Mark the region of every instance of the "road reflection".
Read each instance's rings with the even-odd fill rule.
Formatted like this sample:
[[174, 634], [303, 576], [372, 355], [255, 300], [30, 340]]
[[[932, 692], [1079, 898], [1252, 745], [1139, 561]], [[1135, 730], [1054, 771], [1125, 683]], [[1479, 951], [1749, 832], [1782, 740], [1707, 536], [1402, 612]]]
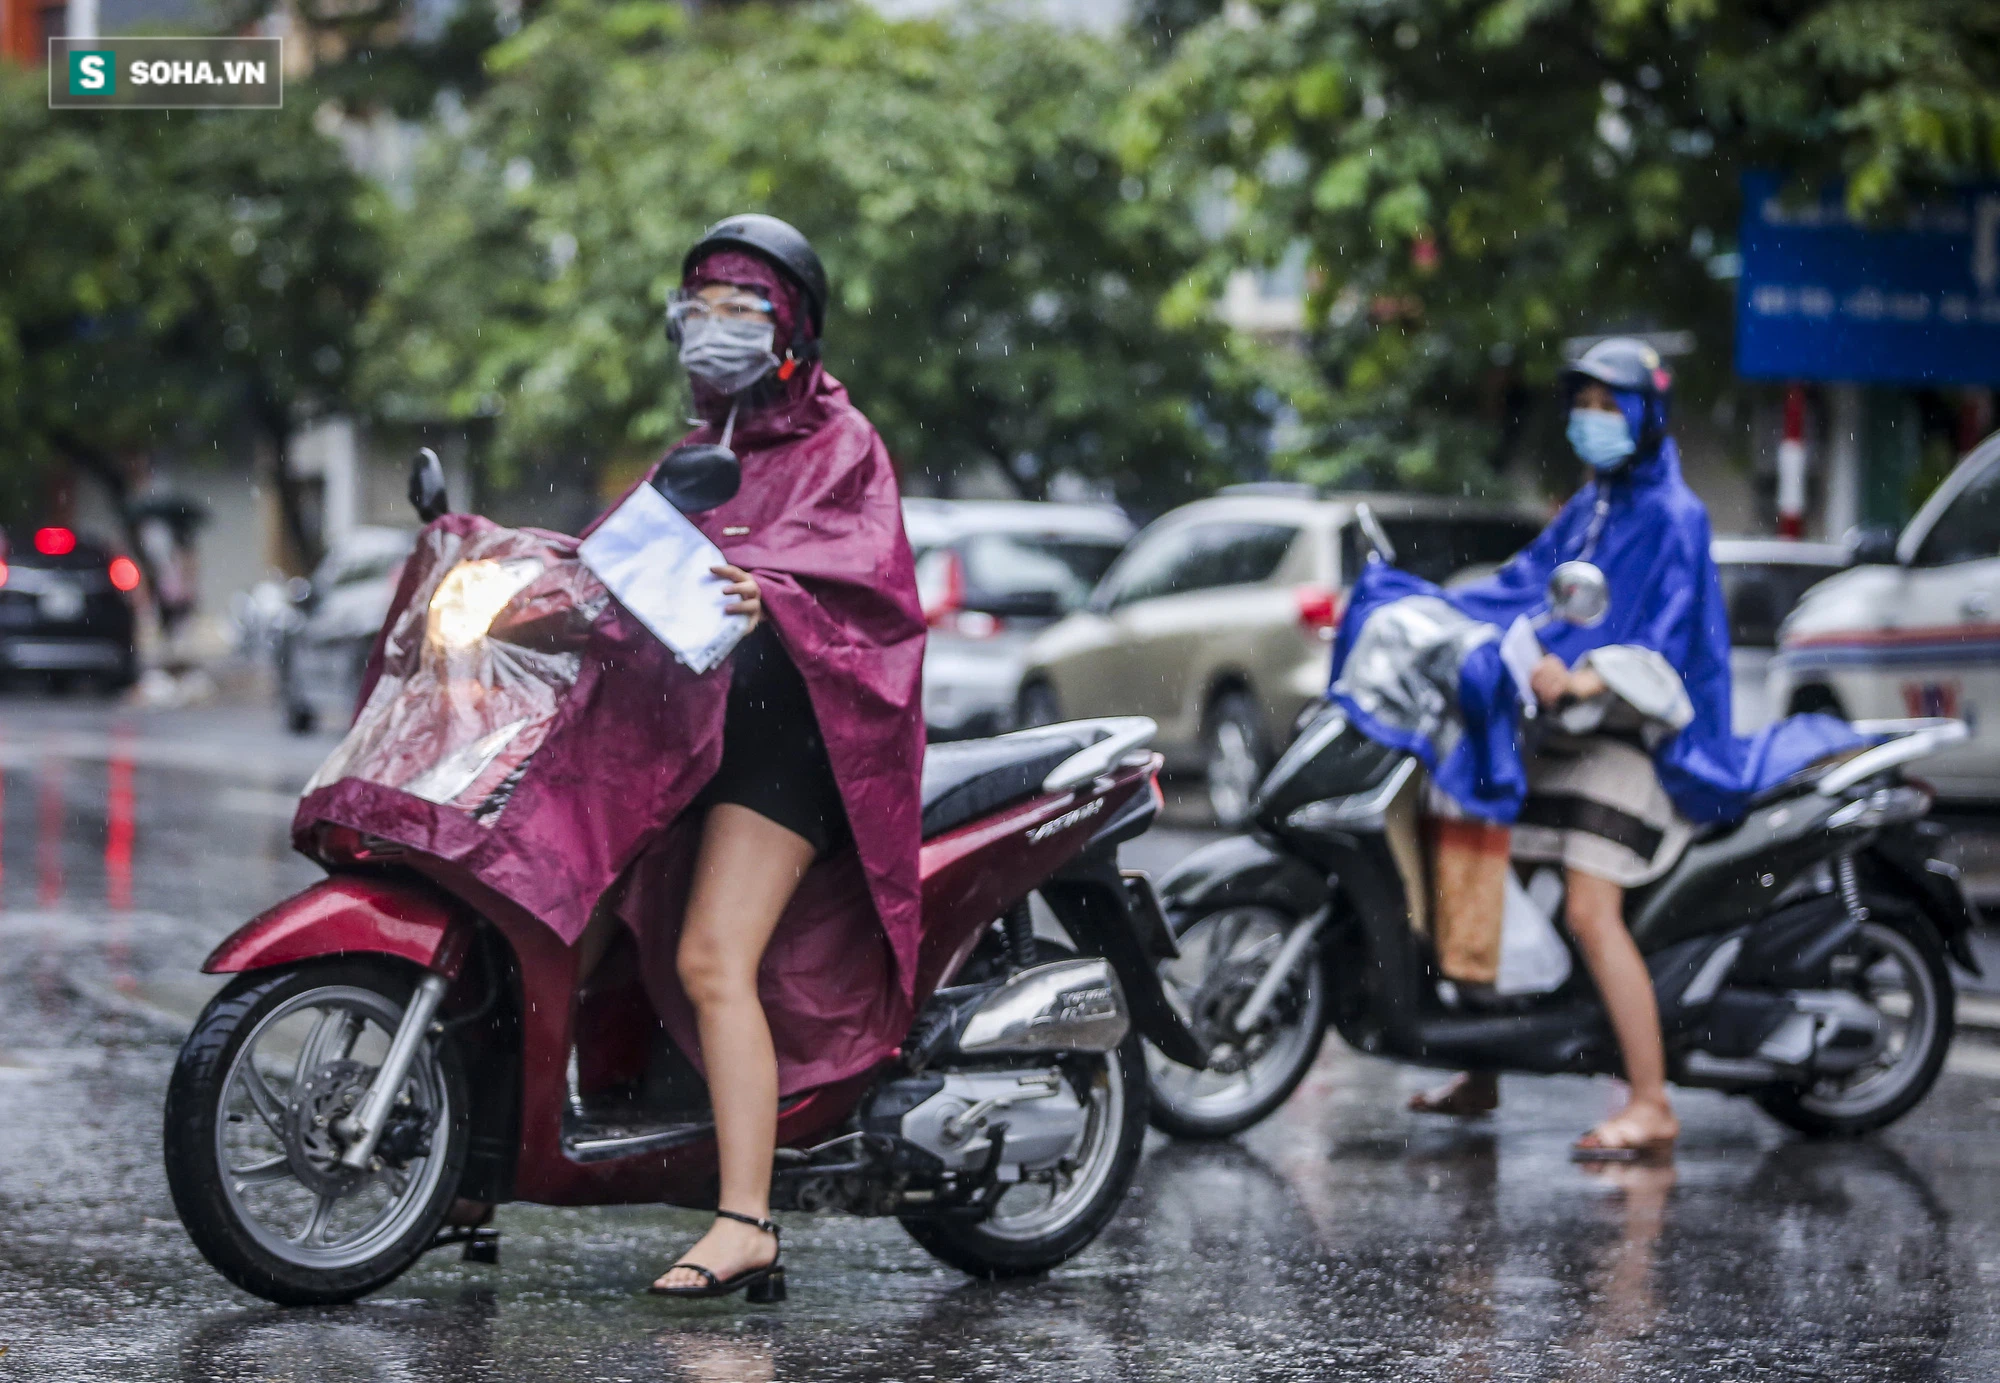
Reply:
[[130, 996], [138, 992], [138, 982], [131, 965], [131, 911], [133, 903], [133, 854], [137, 825], [132, 734], [129, 727], [120, 727], [114, 737], [114, 751], [107, 765], [106, 833], [103, 854], [106, 903], [111, 912], [106, 944], [106, 961], [112, 984], [119, 993]]

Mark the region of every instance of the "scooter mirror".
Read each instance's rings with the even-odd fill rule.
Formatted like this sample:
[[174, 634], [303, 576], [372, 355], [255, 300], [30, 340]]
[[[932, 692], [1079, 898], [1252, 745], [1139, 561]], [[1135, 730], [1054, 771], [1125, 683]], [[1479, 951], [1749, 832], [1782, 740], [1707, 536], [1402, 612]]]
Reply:
[[689, 444], [674, 449], [661, 462], [651, 482], [661, 495], [683, 513], [697, 513], [712, 509], [734, 497], [741, 484], [741, 465], [735, 454], [726, 447], [712, 444]]
[[1372, 549], [1371, 560], [1376, 559], [1393, 566], [1397, 560], [1397, 551], [1393, 542], [1368, 503], [1363, 501], [1355, 504], [1354, 515], [1355, 523]]
[[446, 482], [441, 461], [432, 448], [419, 448], [411, 468], [407, 494], [421, 521], [427, 524], [450, 512]]
[[1608, 584], [1602, 569], [1586, 561], [1570, 561], [1558, 565], [1551, 574], [1547, 588], [1547, 598], [1551, 614], [1558, 620], [1582, 627], [1593, 627], [1602, 622], [1608, 611], [1610, 596]]

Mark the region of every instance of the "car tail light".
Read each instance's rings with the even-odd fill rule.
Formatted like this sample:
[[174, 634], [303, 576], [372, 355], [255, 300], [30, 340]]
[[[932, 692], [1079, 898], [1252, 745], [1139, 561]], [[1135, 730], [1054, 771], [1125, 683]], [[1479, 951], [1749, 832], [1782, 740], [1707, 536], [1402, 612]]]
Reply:
[[74, 531], [61, 527], [46, 527], [36, 531], [33, 542], [37, 552], [45, 556], [64, 556], [74, 551], [77, 541]]
[[935, 628], [950, 627], [963, 608], [965, 592], [965, 579], [963, 565], [957, 553], [948, 550], [929, 555], [919, 573], [919, 592], [924, 614], [929, 625]]
[[140, 583], [140, 572], [138, 566], [131, 558], [122, 555], [113, 559], [107, 566], [107, 576], [114, 588], [121, 592], [129, 593], [135, 590]]
[[959, 610], [941, 625], [962, 637], [973, 639], [989, 638], [999, 633], [1003, 626], [1003, 621], [998, 617], [987, 612], [972, 610]]
[[1306, 630], [1316, 633], [1320, 638], [1330, 640], [1340, 620], [1344, 603], [1340, 591], [1314, 585], [1298, 586], [1294, 592], [1300, 624]]
[[0, 560], [0, 588], [4, 588], [7, 583], [8, 577], [8, 567], [4, 560]]

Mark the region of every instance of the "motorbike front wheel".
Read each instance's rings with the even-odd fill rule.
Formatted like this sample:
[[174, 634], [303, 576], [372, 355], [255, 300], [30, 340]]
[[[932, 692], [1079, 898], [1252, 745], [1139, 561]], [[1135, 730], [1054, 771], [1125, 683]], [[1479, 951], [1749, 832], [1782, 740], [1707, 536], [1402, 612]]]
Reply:
[[1066, 1058], [1086, 1108], [1085, 1131], [1074, 1153], [1058, 1167], [1015, 1183], [994, 1201], [983, 1217], [906, 1218], [901, 1221], [911, 1237], [934, 1257], [975, 1277], [994, 1279], [1036, 1274], [1057, 1266], [1091, 1244], [1119, 1209], [1137, 1164], [1146, 1128], [1146, 1086], [1141, 1041], [1134, 1031], [1110, 1055]]
[[165, 1162], [170, 1189], [184, 1228], [210, 1263], [242, 1289], [284, 1306], [347, 1302], [394, 1281], [430, 1247], [456, 1194], [468, 1142], [468, 1099], [462, 1065], [449, 1038], [426, 1040], [419, 1049], [368, 1170], [341, 1166], [337, 1126], [368, 1088], [415, 988], [414, 970], [383, 958], [356, 958], [314, 962], [241, 975], [210, 1003], [181, 1049], [169, 1087], [165, 1115]]
[[1177, 931], [1181, 957], [1161, 964], [1161, 979], [1177, 993], [1212, 1052], [1208, 1068], [1184, 1066], [1147, 1046], [1151, 1122], [1163, 1132], [1184, 1139], [1224, 1139], [1255, 1125], [1285, 1102], [1310, 1068], [1319, 1050], [1327, 1012], [1325, 975], [1315, 950], [1303, 955], [1252, 1031], [1237, 1034], [1233, 1024], [1297, 920], [1268, 906], [1230, 906], [1196, 917]]

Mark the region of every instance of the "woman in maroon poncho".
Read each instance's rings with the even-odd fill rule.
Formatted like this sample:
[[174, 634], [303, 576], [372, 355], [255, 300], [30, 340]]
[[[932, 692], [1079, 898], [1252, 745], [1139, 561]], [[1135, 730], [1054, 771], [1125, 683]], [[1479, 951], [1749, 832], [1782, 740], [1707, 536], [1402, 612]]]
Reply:
[[[699, 837], [675, 958], [711, 1091], [720, 1157], [719, 1216], [711, 1228], [651, 1289], [665, 1295], [721, 1295], [770, 1276], [778, 1261], [777, 1231], [767, 1218], [782, 1059], [788, 1083], [835, 1078], [883, 1056], [884, 1034], [907, 1025], [917, 929], [918, 785], [924, 741], [919, 696], [924, 630], [893, 472], [879, 436], [818, 362], [827, 284], [817, 256], [799, 232], [773, 217], [744, 215], [719, 223], [689, 252], [671, 320], [705, 425], [687, 440], [733, 446], [744, 467], [739, 495], [694, 519], [732, 563], [717, 570], [755, 626], [732, 656], [721, 765], [698, 801]], [[813, 953], [840, 929], [818, 918], [841, 911], [847, 925], [870, 905], [887, 944], [878, 995], [808, 993], [813, 973], [833, 983], [832, 967]], [[776, 1047], [759, 993], [759, 967], [783, 915], [786, 929], [765, 992], [816, 1022], [815, 1051], [805, 1061], [781, 1031]], [[835, 896], [823, 900], [792, 896], [816, 860], [815, 887]]]

